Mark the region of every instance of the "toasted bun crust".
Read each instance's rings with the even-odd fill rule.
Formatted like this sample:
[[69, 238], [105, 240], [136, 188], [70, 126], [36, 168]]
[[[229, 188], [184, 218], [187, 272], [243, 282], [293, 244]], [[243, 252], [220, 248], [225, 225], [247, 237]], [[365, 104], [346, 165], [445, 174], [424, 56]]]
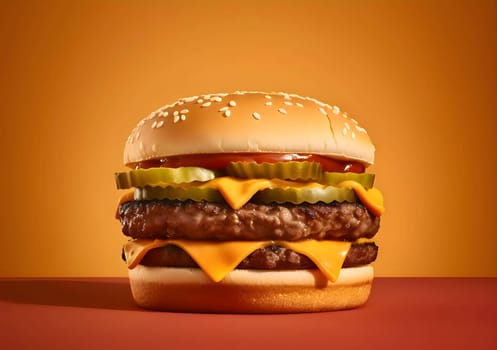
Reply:
[[355, 160], [367, 165], [374, 164], [374, 147], [365, 129], [359, 126], [356, 120], [350, 117], [338, 108], [311, 98], [285, 93], [236, 92], [229, 94], [224, 93], [196, 96], [181, 99], [172, 104], [162, 107], [139, 122], [128, 138], [124, 152], [124, 164], [130, 165], [141, 161], [175, 155], [210, 153], [239, 152], [305, 153], [324, 155], [336, 158]]
[[220, 283], [211, 282], [200, 269], [187, 268], [150, 267], [139, 265], [128, 272], [133, 296], [139, 306], [149, 309], [190, 312], [237, 313], [286, 313], [327, 311], [353, 308], [363, 305], [368, 299], [373, 279], [373, 269], [371, 265], [359, 267], [342, 269], [338, 281], [331, 283], [317, 270], [268, 271], [254, 270], [234, 270]]

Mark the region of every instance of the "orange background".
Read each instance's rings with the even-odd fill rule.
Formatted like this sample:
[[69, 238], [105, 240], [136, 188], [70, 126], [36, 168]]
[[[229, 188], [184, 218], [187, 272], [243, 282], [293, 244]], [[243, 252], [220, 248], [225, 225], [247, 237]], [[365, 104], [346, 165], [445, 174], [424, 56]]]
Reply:
[[0, 276], [124, 276], [127, 271], [119, 256], [123, 237], [113, 215], [120, 193], [115, 188], [113, 173], [124, 169], [121, 162], [124, 143], [133, 126], [151, 111], [178, 98], [202, 93], [241, 90], [281, 90], [314, 97], [335, 105], [357, 117], [368, 130], [377, 148], [376, 165], [371, 168], [386, 199], [387, 208], [377, 240], [381, 252], [375, 265], [378, 276], [497, 276], [496, 177], [497, 157], [497, 2], [493, 1], [210, 1], [126, 1], [2, 2], [0, 10], [0, 83], [2, 184]]

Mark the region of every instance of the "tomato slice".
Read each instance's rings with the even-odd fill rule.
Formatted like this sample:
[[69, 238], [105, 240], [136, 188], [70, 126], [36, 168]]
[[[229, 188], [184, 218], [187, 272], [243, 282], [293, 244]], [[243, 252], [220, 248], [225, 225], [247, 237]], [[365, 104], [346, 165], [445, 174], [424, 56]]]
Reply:
[[331, 172], [344, 172], [363, 173], [365, 170], [365, 166], [359, 162], [335, 159], [320, 155], [310, 154], [280, 153], [217, 153], [215, 154], [196, 154], [178, 155], [139, 162], [133, 166], [137, 169], [143, 169], [155, 167], [168, 167], [172, 168], [193, 166], [216, 170], [225, 168], [229, 163], [241, 161], [241, 162], [270, 163], [293, 161], [320, 162], [324, 171]]

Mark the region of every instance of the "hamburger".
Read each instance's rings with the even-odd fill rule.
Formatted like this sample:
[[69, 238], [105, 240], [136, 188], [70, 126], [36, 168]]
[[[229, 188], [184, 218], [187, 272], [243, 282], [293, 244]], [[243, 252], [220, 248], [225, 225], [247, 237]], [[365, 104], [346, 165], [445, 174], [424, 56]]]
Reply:
[[369, 297], [374, 274], [371, 263], [376, 259], [378, 248], [373, 239], [379, 228], [380, 218], [384, 210], [382, 194], [374, 186], [374, 175], [365, 171], [374, 161], [374, 147], [365, 129], [339, 108], [314, 99], [293, 94], [237, 91], [233, 93], [217, 93], [184, 98], [160, 108], [139, 122], [127, 139], [124, 150], [124, 164], [132, 170], [115, 174], [117, 188], [127, 190], [119, 201], [116, 216], [127, 239], [122, 254], [128, 267], [131, 290], [137, 304], [148, 309], [194, 312], [266, 313], [310, 312], [346, 309], [363, 305]]

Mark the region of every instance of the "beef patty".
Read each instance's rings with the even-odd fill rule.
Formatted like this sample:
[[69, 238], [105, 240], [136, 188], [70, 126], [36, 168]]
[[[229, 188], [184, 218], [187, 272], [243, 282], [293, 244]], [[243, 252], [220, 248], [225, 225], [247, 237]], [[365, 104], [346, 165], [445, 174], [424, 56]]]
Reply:
[[[279, 270], [300, 269], [311, 269], [316, 268], [315, 264], [306, 256], [285, 248], [275, 245], [258, 249], [244, 259], [237, 267], [239, 269], [262, 269], [266, 270], [271, 269]], [[153, 249], [148, 252], [139, 264], [149, 266], [188, 267], [199, 267], [196, 263], [185, 251], [178, 247], [173, 245]], [[368, 243], [353, 243], [347, 255], [342, 267], [351, 267], [369, 264], [375, 260], [377, 256], [378, 248], [372, 241]], [[125, 260], [124, 253], [122, 258]]]
[[309, 238], [320, 240], [326, 239], [354, 241], [361, 237], [372, 238], [379, 229], [380, 218], [373, 215], [361, 203], [335, 202], [330, 204], [322, 203], [311, 204], [307, 203], [299, 204], [284, 203], [260, 204], [249, 202], [236, 211], [224, 203], [164, 200], [151, 200], [147, 201], [131, 201], [123, 203], [119, 206], [117, 214], [122, 226], [123, 234], [135, 238], [183, 239], [200, 240], [278, 240], [295, 241]]

